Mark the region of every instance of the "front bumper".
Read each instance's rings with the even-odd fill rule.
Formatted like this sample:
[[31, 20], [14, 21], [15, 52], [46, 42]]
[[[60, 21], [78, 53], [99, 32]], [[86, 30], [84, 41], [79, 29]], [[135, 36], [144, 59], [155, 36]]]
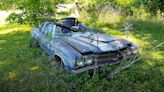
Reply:
[[86, 66], [76, 69], [71, 70], [71, 72], [77, 74], [90, 70], [98, 68], [102, 66], [108, 65], [111, 66], [109, 65], [114, 65], [119, 63], [128, 61], [131, 57], [132, 59], [132, 55], [128, 56], [125, 56], [121, 59], [120, 59], [117, 61], [111, 63], [110, 61], [110, 63], [106, 63], [98, 64], [97, 65], [93, 64], [88, 66]]
[[105, 64], [93, 65], [87, 66], [77, 69], [70, 70], [72, 71], [70, 72], [77, 74], [90, 70], [98, 68], [102, 66], [108, 65], [112, 65], [117, 64], [123, 61], [118, 61], [114, 63], [109, 63], [111, 64], [107, 63]]
[[[71, 70], [72, 73], [78, 74], [89, 70], [99, 68], [97, 67], [108, 65], [112, 65], [120, 63], [124, 61], [128, 61], [131, 57], [132, 59], [132, 56], [136, 54], [138, 51], [137, 45], [133, 44], [134, 47], [137, 48], [136, 52], [135, 53], [127, 54], [123, 54], [122, 52], [121, 56], [122, 54], [121, 60], [120, 58], [114, 62], [110, 62], [110, 60], [108, 63], [96, 64], [98, 65], [93, 64], [88, 66], [86, 66], [76, 69]], [[124, 52], [126, 52], [125, 50]], [[102, 60], [102, 62], [103, 62], [103, 61]]]

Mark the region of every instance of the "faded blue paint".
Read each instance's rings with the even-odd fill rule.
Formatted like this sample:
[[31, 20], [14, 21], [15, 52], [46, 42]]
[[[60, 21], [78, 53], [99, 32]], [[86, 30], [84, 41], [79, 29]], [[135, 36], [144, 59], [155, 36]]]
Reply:
[[[43, 25], [38, 28], [34, 28], [31, 32], [31, 34], [39, 43], [41, 48], [45, 51], [52, 57], [56, 56], [55, 55], [59, 56], [62, 60], [66, 69], [67, 69], [74, 72], [75, 73], [79, 73], [82, 71], [88, 70], [91, 69], [96, 68], [102, 65], [97, 65], [94, 67], [92, 64], [90, 68], [88, 65], [85, 69], [85, 66], [81, 68], [75, 70], [77, 60], [81, 59], [82, 58], [92, 57], [97, 54], [93, 54], [95, 53], [102, 53], [114, 51], [118, 51], [121, 49], [125, 48], [130, 49], [133, 47], [133, 49], [138, 47], [137, 46], [137, 45], [126, 40], [117, 38], [117, 37], [107, 35], [99, 33], [91, 32], [85, 30], [92, 29], [81, 23], [75, 24], [68, 24], [70, 22], [65, 20], [64, 23], [65, 21], [64, 25], [67, 23], [71, 29], [72, 28], [76, 28], [81, 31], [75, 32], [67, 29], [68, 32], [65, 33], [63, 28], [61, 26], [57, 25], [53, 22], [49, 22], [49, 21], [43, 23]], [[76, 23], [76, 21], [74, 20], [72, 21]], [[92, 53], [88, 55], [86, 53]]]

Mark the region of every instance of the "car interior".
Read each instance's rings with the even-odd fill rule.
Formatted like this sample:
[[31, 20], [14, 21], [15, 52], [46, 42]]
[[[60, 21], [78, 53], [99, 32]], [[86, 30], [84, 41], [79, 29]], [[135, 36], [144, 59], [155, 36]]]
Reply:
[[[74, 32], [79, 31], [79, 23], [77, 19], [75, 18], [62, 18], [64, 19], [60, 19], [60, 20], [64, 26], [71, 28]], [[63, 33], [67, 33], [71, 31], [69, 29], [65, 29], [64, 28]]]

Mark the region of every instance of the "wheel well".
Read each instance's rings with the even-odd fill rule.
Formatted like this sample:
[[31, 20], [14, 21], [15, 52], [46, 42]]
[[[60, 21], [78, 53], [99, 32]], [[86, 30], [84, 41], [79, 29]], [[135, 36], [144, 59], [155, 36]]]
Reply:
[[55, 60], [58, 60], [56, 61], [61, 62], [62, 60], [60, 56], [56, 55], [55, 56]]

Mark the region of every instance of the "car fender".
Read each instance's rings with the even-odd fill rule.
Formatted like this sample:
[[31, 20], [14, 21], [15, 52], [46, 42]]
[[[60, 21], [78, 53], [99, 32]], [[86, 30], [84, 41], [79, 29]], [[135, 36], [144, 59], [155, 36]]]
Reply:
[[54, 55], [53, 53], [54, 57], [56, 55], [60, 57], [63, 61], [65, 68], [70, 69], [72, 69], [75, 65], [76, 59], [80, 58], [81, 57], [83, 56], [77, 51], [67, 44], [62, 42], [63, 41], [58, 40], [54, 40], [56, 41], [51, 42], [51, 47], [53, 47], [54, 51]]

